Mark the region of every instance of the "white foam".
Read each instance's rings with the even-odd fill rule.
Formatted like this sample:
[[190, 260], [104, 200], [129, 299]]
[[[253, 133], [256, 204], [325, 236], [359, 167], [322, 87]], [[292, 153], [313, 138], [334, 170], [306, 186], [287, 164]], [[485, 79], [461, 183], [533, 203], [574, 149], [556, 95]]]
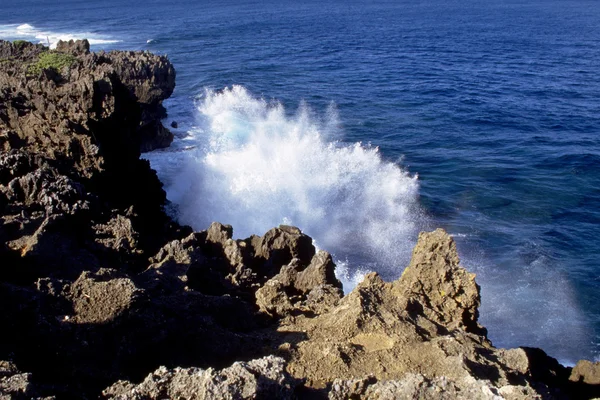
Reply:
[[351, 266], [351, 263], [347, 260], [334, 260], [336, 267], [336, 275], [342, 284], [344, 293], [348, 293], [360, 283], [364, 278], [366, 274], [373, 271], [366, 269], [359, 266]]
[[533, 248], [537, 256], [533, 261], [522, 260], [517, 253], [509, 255], [511, 265], [498, 265], [469, 253], [461, 255], [462, 263], [477, 273], [477, 281], [482, 287], [482, 304], [480, 308], [480, 321], [488, 330], [489, 337], [497, 347], [529, 346], [542, 348], [565, 365], [574, 365], [578, 359], [589, 357], [593, 347], [590, 341], [591, 329], [579, 305], [576, 290], [566, 275], [553, 260], [543, 254], [543, 249]]
[[57, 32], [39, 29], [29, 24], [16, 24], [0, 25], [0, 38], [10, 40], [22, 39], [46, 45], [53, 49], [60, 40], [66, 41], [73, 40], [88, 39], [91, 46], [97, 46], [122, 42], [119, 40], [113, 39], [107, 36], [96, 34], [89, 32]]
[[[384, 160], [376, 148], [361, 143], [347, 144], [340, 141], [342, 134], [335, 107], [331, 106], [320, 117], [302, 103], [293, 116], [280, 104], [255, 97], [242, 87], [234, 86], [221, 92], [207, 91], [199, 103], [197, 125], [165, 151], [146, 154], [166, 186], [169, 199], [179, 206], [179, 220], [198, 229], [206, 229], [213, 220], [232, 224], [236, 238], [262, 233], [280, 223], [296, 225], [315, 239], [319, 246], [333, 254], [337, 265], [337, 274], [347, 292], [354, 288], [368, 271], [377, 271], [387, 279], [397, 279], [408, 262], [419, 230], [433, 226], [422, 214], [418, 205], [419, 180], [394, 164]], [[590, 336], [568, 279], [542, 257], [534, 262], [521, 265], [498, 265], [498, 261], [473, 254], [473, 244], [468, 244], [460, 256], [467, 269], [476, 271], [483, 290], [482, 321], [490, 330], [490, 337], [500, 346], [528, 345], [545, 348], [551, 355], [571, 364], [574, 355], [582, 353]], [[459, 245], [470, 241], [472, 233], [455, 233]], [[519, 260], [516, 253], [510, 260]]]
[[180, 221], [203, 230], [213, 221], [232, 224], [237, 238], [262, 233], [272, 227], [284, 223], [298, 226], [339, 259], [348, 259], [350, 271], [356, 271], [359, 265], [365, 269], [376, 269], [381, 273], [389, 272], [389, 277], [397, 277], [407, 263], [419, 229], [418, 180], [396, 165], [383, 160], [377, 148], [362, 143], [346, 144], [338, 141], [340, 133], [338, 117], [334, 106], [330, 106], [322, 116], [316, 116], [305, 104], [301, 104], [294, 115], [288, 115], [282, 105], [254, 97], [242, 86], [234, 86], [221, 92], [207, 91], [199, 107], [201, 127], [191, 132], [198, 147], [187, 155], [180, 170], [173, 173], [173, 160], [150, 158], [166, 184], [169, 198], [179, 206]]

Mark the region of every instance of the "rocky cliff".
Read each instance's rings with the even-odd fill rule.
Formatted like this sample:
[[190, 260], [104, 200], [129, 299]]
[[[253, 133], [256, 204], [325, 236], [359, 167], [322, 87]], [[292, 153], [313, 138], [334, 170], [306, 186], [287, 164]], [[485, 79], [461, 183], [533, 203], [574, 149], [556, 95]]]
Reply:
[[217, 399], [288, 398], [375, 399], [413, 398], [454, 399], [590, 398], [599, 395], [600, 366], [583, 360], [574, 369], [566, 368], [537, 348], [496, 349], [486, 337], [486, 330], [478, 323], [479, 291], [474, 276], [460, 265], [453, 239], [442, 230], [420, 235], [410, 264], [397, 281], [386, 283], [376, 274], [369, 274], [352, 292], [343, 296], [330, 254], [315, 249], [310, 238], [294, 227], [282, 226], [242, 240], [234, 240], [231, 226], [214, 223], [205, 231], [195, 232], [170, 220], [163, 211], [166, 199], [156, 175], [140, 157], [140, 152], [168, 144], [173, 136], [159, 123], [165, 112], [161, 102], [173, 92], [175, 72], [168, 59], [141, 52], [90, 53], [87, 41], [60, 43], [55, 52], [37, 44], [0, 42], [0, 331], [0, 399], [19, 398]]

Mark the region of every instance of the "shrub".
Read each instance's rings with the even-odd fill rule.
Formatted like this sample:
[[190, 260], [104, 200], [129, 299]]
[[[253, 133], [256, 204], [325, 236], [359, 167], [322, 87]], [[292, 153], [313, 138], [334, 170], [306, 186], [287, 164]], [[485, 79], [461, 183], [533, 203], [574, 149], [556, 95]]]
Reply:
[[16, 48], [21, 48], [25, 46], [27, 44], [29, 44], [29, 42], [24, 40], [16, 40], [12, 42], [13, 46], [18, 47]]
[[42, 53], [39, 57], [38, 61], [30, 65], [27, 70], [28, 74], [35, 75], [39, 75], [40, 72], [45, 69], [52, 69], [59, 73], [65, 67], [70, 67], [75, 63], [76, 59], [75, 57], [69, 54], [60, 53], [52, 51]]

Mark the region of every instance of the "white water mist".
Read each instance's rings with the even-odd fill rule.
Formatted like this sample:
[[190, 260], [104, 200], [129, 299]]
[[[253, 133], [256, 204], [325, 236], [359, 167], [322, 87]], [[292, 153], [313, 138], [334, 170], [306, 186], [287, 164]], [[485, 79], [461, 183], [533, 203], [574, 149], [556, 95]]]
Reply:
[[213, 220], [233, 225], [236, 238], [261, 233], [280, 224], [296, 225], [313, 238], [318, 245], [334, 254], [338, 260], [348, 260], [349, 281], [356, 268], [376, 269], [385, 275], [396, 277], [407, 263], [420, 226], [417, 179], [396, 165], [383, 160], [377, 148], [359, 143], [346, 144], [339, 141], [339, 121], [333, 105], [322, 117], [315, 116], [305, 104], [301, 104], [294, 115], [288, 115], [282, 105], [254, 97], [242, 86], [235, 86], [218, 92], [208, 91], [199, 105], [201, 127], [194, 133], [197, 149], [189, 152], [182, 171], [168, 188], [169, 198], [179, 206], [179, 221], [204, 230]]
[[[342, 143], [343, 134], [335, 108], [331, 107], [320, 117], [302, 103], [294, 114], [288, 113], [281, 104], [254, 97], [242, 87], [234, 86], [221, 92], [207, 91], [199, 103], [197, 126], [189, 130], [187, 136], [178, 138], [168, 150], [147, 154], [166, 186], [169, 199], [178, 206], [180, 222], [191, 225], [198, 230], [205, 229], [214, 221], [232, 224], [236, 238], [260, 234], [281, 223], [296, 225], [313, 238], [317, 246], [331, 252], [336, 259], [337, 273], [347, 292], [359, 282], [367, 271], [377, 271], [389, 280], [397, 278], [408, 263], [418, 232], [433, 225], [422, 213], [418, 204], [418, 180], [396, 165], [383, 159], [376, 148], [358, 143]], [[463, 265], [477, 273], [483, 296], [482, 319], [494, 341], [508, 347], [522, 345], [541, 346], [566, 363], [574, 362], [569, 356], [586, 347], [589, 336], [568, 280], [540, 261], [532, 264], [522, 263], [517, 255], [510, 257], [517, 265], [498, 265], [498, 261], [478, 255], [479, 250], [468, 235], [457, 235]], [[558, 347], [557, 338], [566, 338]]]

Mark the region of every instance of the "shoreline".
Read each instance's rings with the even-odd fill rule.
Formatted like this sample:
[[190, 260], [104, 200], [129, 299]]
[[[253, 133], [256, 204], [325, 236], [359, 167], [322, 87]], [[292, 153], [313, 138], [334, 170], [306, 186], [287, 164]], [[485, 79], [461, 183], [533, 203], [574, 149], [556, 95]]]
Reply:
[[173, 93], [176, 72], [167, 58], [139, 52], [90, 53], [88, 41], [60, 42], [55, 51], [28, 42], [0, 42], [0, 165], [1, 249], [0, 296], [4, 306], [0, 320], [9, 335], [0, 348], [0, 393], [9, 397], [158, 398], [162, 396], [197, 398], [239, 397], [244, 398], [367, 398], [391, 396], [447, 398], [476, 393], [486, 398], [589, 398], [600, 395], [600, 365], [582, 361], [573, 368], [564, 367], [538, 348], [496, 349], [486, 337], [486, 329], [478, 324], [479, 289], [474, 276], [460, 266], [454, 241], [442, 230], [421, 234], [408, 267], [398, 280], [386, 283], [376, 274], [368, 274], [356, 288], [344, 296], [330, 254], [315, 250], [311, 239], [295, 227], [279, 226], [261, 235], [233, 241], [232, 226], [214, 223], [205, 231], [196, 232], [171, 220], [165, 213], [166, 192], [148, 162], [139, 158], [142, 151], [169, 145], [173, 137], [160, 121], [166, 115], [161, 103]]

